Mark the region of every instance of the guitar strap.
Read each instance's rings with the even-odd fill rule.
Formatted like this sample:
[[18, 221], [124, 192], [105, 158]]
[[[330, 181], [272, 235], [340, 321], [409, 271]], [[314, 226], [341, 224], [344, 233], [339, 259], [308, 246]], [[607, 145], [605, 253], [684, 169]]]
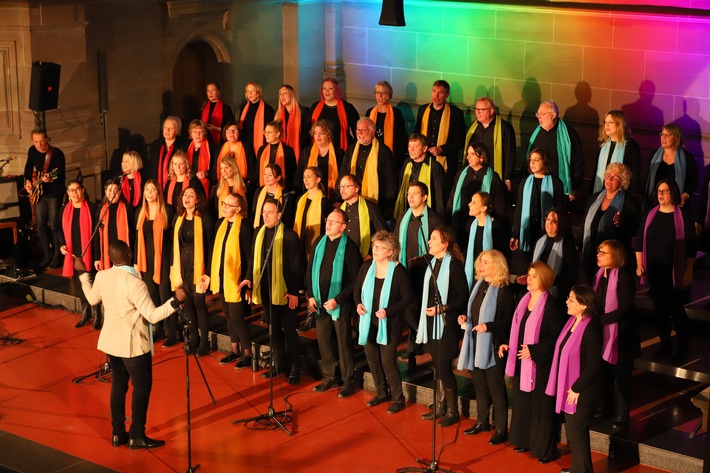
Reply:
[[47, 173], [50, 164], [53, 151], [53, 147], [50, 146], [45, 156], [45, 160], [44, 164], [43, 173]]

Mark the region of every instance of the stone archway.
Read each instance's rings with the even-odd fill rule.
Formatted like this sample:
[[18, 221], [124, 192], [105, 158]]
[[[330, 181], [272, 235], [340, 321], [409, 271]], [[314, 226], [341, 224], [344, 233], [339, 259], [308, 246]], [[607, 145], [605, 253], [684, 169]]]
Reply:
[[223, 99], [228, 101], [230, 97], [226, 96], [230, 89], [225, 82], [228, 78], [224, 57], [218, 57], [217, 53], [210, 44], [201, 39], [188, 42], [180, 51], [175, 60], [172, 79], [173, 89], [172, 103], [173, 107], [173, 113], [183, 120], [183, 136], [186, 136], [187, 128], [191, 120], [200, 117], [201, 108], [205, 100], [205, 87], [208, 82], [218, 82], [223, 92]]

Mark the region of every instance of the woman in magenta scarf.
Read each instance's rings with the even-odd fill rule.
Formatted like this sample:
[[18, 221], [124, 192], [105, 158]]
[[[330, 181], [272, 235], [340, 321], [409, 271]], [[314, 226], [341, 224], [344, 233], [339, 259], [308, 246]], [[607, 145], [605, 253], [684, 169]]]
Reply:
[[553, 285], [555, 277], [553, 270], [544, 262], [536, 261], [529, 266], [526, 279], [528, 292], [521, 298], [514, 315], [508, 345], [501, 345], [498, 356], [503, 357], [505, 351], [510, 351], [506, 366], [506, 374], [512, 378], [512, 390], [514, 401], [509, 440], [517, 454], [530, 451], [532, 458], [539, 458], [539, 463], [545, 464], [557, 459], [557, 436], [559, 429], [553, 398], [545, 394], [545, 390], [550, 371], [555, 343], [562, 327], [563, 317], [557, 301], [548, 293], [548, 289]]
[[559, 413], [564, 413], [567, 442], [571, 450], [572, 460], [572, 467], [562, 469], [560, 473], [593, 473], [589, 432], [589, 427], [601, 389], [601, 357], [602, 337], [600, 327], [595, 317], [597, 305], [594, 293], [589, 286], [577, 285], [572, 288], [567, 301], [567, 306], [570, 317], [562, 329], [555, 346], [550, 375], [545, 393], [555, 398], [555, 410]]
[[655, 357], [661, 358], [668, 355], [672, 352], [671, 335], [671, 321], [675, 327], [677, 337], [678, 349], [671, 359], [672, 363], [680, 363], [688, 357], [690, 338], [689, 320], [684, 305], [689, 298], [689, 291], [693, 276], [693, 266], [696, 250], [696, 241], [692, 219], [681, 210], [682, 197], [678, 186], [674, 180], [661, 179], [655, 189], [659, 205], [653, 207], [642, 221], [636, 241], [637, 274], [641, 279], [641, 284], [648, 284], [650, 295], [653, 301], [657, 328], [661, 342]]
[[599, 269], [594, 280], [594, 289], [600, 309], [600, 322], [603, 330], [602, 367], [605, 380], [605, 394], [598, 407], [602, 415], [615, 414], [615, 419], [612, 428], [617, 430], [627, 426], [629, 421], [632, 373], [635, 358], [640, 354], [640, 344], [634, 299], [636, 291], [632, 273], [626, 269], [626, 252], [624, 243], [616, 240], [606, 240], [600, 244], [597, 250], [597, 262]]

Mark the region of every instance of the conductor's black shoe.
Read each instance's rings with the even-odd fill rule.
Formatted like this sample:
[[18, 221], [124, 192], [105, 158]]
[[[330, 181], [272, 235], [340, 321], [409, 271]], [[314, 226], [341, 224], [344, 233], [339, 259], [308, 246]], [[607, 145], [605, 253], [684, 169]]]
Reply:
[[374, 407], [380, 404], [388, 401], [392, 398], [389, 397], [391, 396], [378, 394], [375, 396], [367, 403], [369, 407]]
[[464, 435], [475, 435], [480, 433], [486, 431], [486, 432], [491, 430], [491, 428], [490, 424], [485, 424], [478, 422], [468, 429], [464, 430]]
[[219, 361], [219, 364], [224, 365], [224, 364], [228, 364], [234, 361], [240, 356], [233, 352], [230, 352], [224, 357]]
[[177, 344], [177, 340], [174, 336], [173, 338], [169, 337], [168, 337], [164, 343], [163, 342], [162, 347], [167, 348], [174, 346]]
[[112, 438], [112, 446], [114, 447], [118, 447], [127, 444], [129, 440], [128, 435], [125, 431], [122, 435], [113, 435]]
[[152, 439], [146, 436], [142, 436], [144, 437], [138, 439], [130, 438], [128, 442], [128, 448], [131, 449], [152, 448], [159, 447], [165, 445], [165, 441]]
[[97, 309], [95, 314], [93, 326], [94, 330], [99, 330], [102, 328], [103, 324], [103, 313], [101, 308]]
[[489, 445], [498, 445], [503, 443], [507, 441], [508, 437], [508, 435], [507, 431], [505, 432], [496, 430], [494, 434], [491, 438], [489, 442]]
[[339, 383], [335, 380], [331, 378], [326, 378], [319, 384], [312, 388], [312, 392], [324, 392], [339, 386]]
[[79, 328], [84, 327], [91, 319], [92, 315], [91, 307], [87, 306], [84, 310], [82, 314], [82, 316], [75, 326], [75, 328]]
[[564, 468], [560, 470], [560, 473], [570, 473], [571, 471], [571, 469], [569, 468]]

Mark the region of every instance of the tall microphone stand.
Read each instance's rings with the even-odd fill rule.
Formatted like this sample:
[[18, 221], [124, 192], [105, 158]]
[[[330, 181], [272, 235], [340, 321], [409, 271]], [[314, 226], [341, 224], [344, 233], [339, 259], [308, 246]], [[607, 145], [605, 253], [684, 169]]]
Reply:
[[[404, 467], [397, 470], [398, 473], [413, 472], [436, 473], [434, 472], [455, 473], [454, 471], [444, 469], [439, 467], [439, 460], [436, 454], [436, 437], [438, 388], [437, 390], [438, 380], [436, 363], [432, 363], [432, 369], [434, 385], [433, 390], [433, 404], [431, 450], [431, 460], [428, 462], [422, 459], [415, 458], [416, 463], [428, 466], [424, 467]], [[441, 295], [438, 284], [438, 274], [435, 273], [431, 257], [427, 258], [426, 252], [423, 257], [431, 273], [430, 282], [433, 281], [434, 285], [434, 298], [436, 314], [442, 313], [442, 318], [446, 319], [443, 310], [443, 305]], [[439, 361], [439, 352], [441, 340], [436, 340], [432, 338], [434, 345], [435, 359]], [[421, 224], [419, 230], [419, 235], [426, 241]], [[429, 287], [422, 289], [428, 293]], [[458, 405], [453, 407], [458, 409]], [[441, 323], [445, 323], [444, 319]], [[444, 328], [442, 327], [442, 335]]]
[[[278, 368], [274, 365], [272, 305], [270, 298], [274, 287], [270, 288], [268, 300], [262, 302], [265, 312], [268, 306], [269, 321], [268, 325], [269, 341], [270, 348], [269, 353], [269, 405], [266, 413], [251, 417], [233, 420], [231, 424], [237, 424], [241, 423], [246, 424], [250, 422], [259, 423], [265, 428], [271, 426], [274, 430], [278, 428], [284, 431], [289, 437], [292, 432], [285, 426], [292, 421], [291, 415], [286, 415], [294, 410], [290, 407], [281, 411], [276, 411], [273, 406], [274, 398], [274, 378], [278, 373]], [[262, 262], [261, 271], [257, 279], [253, 291], [262, 285], [264, 274], [268, 274], [269, 281], [271, 281], [271, 270], [268, 264], [270, 260], [278, 228], [281, 223], [285, 207], [290, 195], [286, 194], [283, 201], [281, 216], [274, 227], [274, 236], [272, 239]], [[254, 352], [251, 356], [257, 356]]]

